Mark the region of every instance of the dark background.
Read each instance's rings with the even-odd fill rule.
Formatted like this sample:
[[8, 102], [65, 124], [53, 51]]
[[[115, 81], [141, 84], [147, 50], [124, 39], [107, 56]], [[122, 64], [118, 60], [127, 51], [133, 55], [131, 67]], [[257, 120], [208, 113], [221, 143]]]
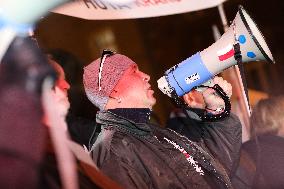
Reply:
[[[211, 45], [214, 41], [212, 30], [212, 25], [216, 25], [223, 34], [223, 28], [217, 7], [199, 11], [183, 14], [151, 18], [139, 19], [101, 21], [85, 20], [52, 13], [41, 20], [35, 32], [36, 37], [40, 46], [46, 51], [52, 53], [64, 67], [68, 80], [71, 84], [70, 97], [72, 105], [71, 110], [74, 114], [85, 117], [94, 118], [96, 110], [88, 101], [85, 96], [82, 85], [82, 68], [93, 60], [99, 57], [103, 48], [111, 48], [122, 54], [125, 54], [137, 62], [141, 70], [151, 75], [151, 84], [155, 91], [158, 102], [154, 109], [157, 114], [160, 121], [164, 123], [173, 107], [169, 98], [162, 94], [157, 87], [156, 80], [160, 78], [165, 70], [178, 63], [199, 51], [201, 51]], [[232, 21], [237, 13], [238, 5], [242, 5], [254, 19], [264, 36], [276, 61], [275, 66], [266, 62], [252, 62], [245, 65], [245, 71], [248, 87], [255, 90], [266, 93], [270, 95], [282, 94], [284, 90], [283, 82], [284, 78], [283, 35], [283, 26], [284, 0], [272, 0], [268, 1], [260, 0], [229, 0], [224, 3], [224, 8], [228, 21]]]

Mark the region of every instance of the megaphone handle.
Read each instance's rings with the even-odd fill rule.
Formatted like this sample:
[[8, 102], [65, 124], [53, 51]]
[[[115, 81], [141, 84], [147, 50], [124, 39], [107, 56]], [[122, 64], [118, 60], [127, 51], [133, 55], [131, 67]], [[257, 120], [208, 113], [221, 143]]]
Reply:
[[212, 87], [207, 87], [214, 89], [218, 95], [222, 98], [225, 104], [224, 112], [223, 110], [221, 113], [217, 114], [204, 113], [203, 115], [200, 115], [200, 118], [204, 121], [215, 121], [223, 118], [229, 116], [231, 109], [231, 105], [229, 97], [227, 95], [221, 87], [217, 84], [216, 84]]

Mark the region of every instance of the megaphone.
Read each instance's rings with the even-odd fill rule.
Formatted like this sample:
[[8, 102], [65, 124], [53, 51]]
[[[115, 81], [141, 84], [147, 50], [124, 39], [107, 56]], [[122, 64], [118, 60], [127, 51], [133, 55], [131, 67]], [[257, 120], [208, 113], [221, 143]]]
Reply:
[[158, 80], [158, 87], [162, 92], [170, 97], [182, 96], [192, 90], [192, 89], [201, 85], [209, 80], [219, 73], [228, 68], [241, 62], [247, 62], [264, 60], [275, 64], [273, 57], [265, 40], [262, 34], [252, 19], [242, 6], [239, 6], [239, 9], [235, 18], [227, 31], [223, 34], [219, 40], [203, 51], [197, 53], [169, 69], [165, 73], [165, 75]]

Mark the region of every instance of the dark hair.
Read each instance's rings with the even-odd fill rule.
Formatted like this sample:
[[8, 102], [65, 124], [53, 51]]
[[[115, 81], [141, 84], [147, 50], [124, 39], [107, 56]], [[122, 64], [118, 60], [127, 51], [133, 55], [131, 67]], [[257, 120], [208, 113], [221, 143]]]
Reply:
[[51, 49], [46, 52], [46, 53], [50, 59], [51, 59], [56, 62], [63, 68], [65, 73], [66, 79], [72, 86], [77, 85], [81, 85], [83, 72], [83, 64], [76, 56], [69, 52], [61, 49]]
[[47, 58], [38, 47], [36, 43], [32, 39], [28, 38], [20, 37], [16, 37], [10, 45], [6, 53], [1, 61], [0, 68], [0, 79], [1, 85], [11, 85], [9, 86], [15, 85], [25, 88], [25, 90], [39, 94], [41, 93], [41, 86], [44, 79], [48, 76], [55, 78], [55, 72], [53, 68], [47, 63]]

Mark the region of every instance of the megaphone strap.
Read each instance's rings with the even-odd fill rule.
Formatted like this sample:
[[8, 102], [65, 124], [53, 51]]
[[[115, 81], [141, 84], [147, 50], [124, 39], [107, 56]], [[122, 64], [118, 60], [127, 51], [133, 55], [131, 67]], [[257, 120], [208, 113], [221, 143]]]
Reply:
[[240, 48], [240, 44], [238, 43], [237, 43], [233, 45], [234, 51], [234, 57], [238, 64], [242, 62], [242, 56]]

